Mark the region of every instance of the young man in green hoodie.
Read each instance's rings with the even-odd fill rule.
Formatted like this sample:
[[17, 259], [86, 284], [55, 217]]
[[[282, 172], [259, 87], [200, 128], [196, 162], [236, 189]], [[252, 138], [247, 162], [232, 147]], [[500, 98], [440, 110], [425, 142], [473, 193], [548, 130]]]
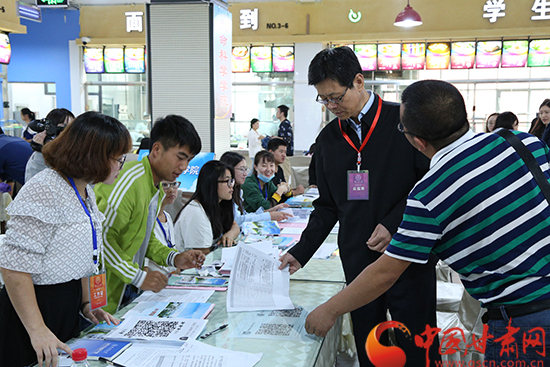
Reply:
[[97, 184], [94, 189], [99, 209], [105, 214], [103, 238], [105, 251], [104, 256], [107, 280], [107, 295], [108, 303], [104, 310], [113, 313], [121, 306], [132, 300], [136, 294], [133, 289], [160, 291], [167, 285], [167, 276], [157, 271], [146, 272], [142, 269], [145, 256], [162, 265], [174, 266], [180, 269], [195, 267], [200, 268], [204, 260], [203, 252], [192, 250], [181, 253], [162, 245], [152, 234], [155, 220], [159, 213], [164, 195], [160, 181], [175, 181], [187, 167], [189, 162], [201, 149], [201, 141], [193, 125], [182, 116], [170, 115], [156, 121], [151, 132], [151, 143], [150, 154], [141, 161], [128, 162], [113, 185]]

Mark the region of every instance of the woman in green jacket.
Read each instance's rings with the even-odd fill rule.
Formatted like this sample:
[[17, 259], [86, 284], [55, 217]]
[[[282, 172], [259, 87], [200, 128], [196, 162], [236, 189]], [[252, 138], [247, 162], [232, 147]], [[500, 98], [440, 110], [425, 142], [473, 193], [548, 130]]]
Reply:
[[247, 212], [254, 212], [261, 207], [266, 210], [280, 203], [285, 201], [288, 197], [292, 196], [292, 192], [286, 182], [283, 182], [277, 186], [271, 181], [275, 173], [275, 162], [273, 154], [264, 150], [257, 153], [254, 159], [254, 163], [253, 174], [247, 178], [242, 186], [243, 193], [244, 207]]

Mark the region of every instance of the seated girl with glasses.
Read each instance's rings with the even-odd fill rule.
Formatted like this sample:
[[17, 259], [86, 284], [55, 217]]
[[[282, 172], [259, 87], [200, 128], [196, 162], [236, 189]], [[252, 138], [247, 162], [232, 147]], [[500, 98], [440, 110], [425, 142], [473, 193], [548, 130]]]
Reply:
[[233, 194], [234, 212], [235, 221], [241, 227], [243, 222], [264, 221], [269, 221], [273, 220], [278, 221], [282, 221], [292, 216], [287, 213], [276, 210], [283, 208], [288, 207], [288, 204], [282, 203], [266, 210], [266, 211], [262, 208], [253, 213], [249, 213], [244, 209], [242, 197], [243, 193], [241, 187], [244, 183], [247, 177], [249, 169], [246, 165], [246, 161], [244, 157], [238, 153], [234, 152], [226, 152], [221, 156], [220, 161], [234, 168], [235, 172], [235, 186]]
[[253, 174], [247, 177], [242, 187], [243, 191], [244, 209], [248, 212], [255, 212], [261, 207], [265, 210], [276, 207], [279, 204], [292, 196], [292, 192], [286, 182], [281, 182], [277, 187], [272, 181], [275, 174], [275, 160], [274, 156], [271, 152], [263, 150], [257, 153], [254, 159], [254, 165]]
[[235, 240], [240, 232], [239, 225], [234, 221], [232, 197], [235, 183], [233, 168], [219, 161], [214, 160], [204, 164], [199, 173], [196, 190], [189, 200], [176, 216], [174, 228], [177, 249], [181, 251], [191, 248], [203, 251], [206, 254], [216, 249], [219, 245], [228, 246], [235, 244]]
[[[165, 211], [166, 207], [174, 202], [177, 197], [177, 192], [181, 183], [178, 181], [171, 182], [163, 181], [160, 184], [165, 192], [165, 196], [161, 204], [161, 209], [156, 221], [153, 233], [158, 240], [164, 245], [170, 248], [175, 248], [174, 228], [173, 221], [169, 213]], [[169, 274], [176, 271], [178, 268], [167, 266], [162, 266], [157, 264], [152, 260], [145, 258], [144, 261], [144, 271], [158, 271], [165, 274]]]

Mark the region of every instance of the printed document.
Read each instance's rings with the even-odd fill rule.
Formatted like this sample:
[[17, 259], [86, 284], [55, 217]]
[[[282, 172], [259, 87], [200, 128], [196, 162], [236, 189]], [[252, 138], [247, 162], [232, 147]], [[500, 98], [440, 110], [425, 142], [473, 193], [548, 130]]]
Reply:
[[252, 245], [240, 244], [237, 249], [230, 278], [227, 300], [227, 312], [266, 310], [275, 310], [294, 309], [294, 306], [289, 296], [289, 290], [290, 274], [287, 266], [283, 271], [278, 269], [280, 262], [272, 257], [257, 249]]
[[159, 292], [155, 293], [151, 291], [146, 291], [142, 293], [139, 297], [134, 300], [134, 302], [143, 302], [147, 301], [162, 302], [171, 302], [194, 303], [204, 303], [214, 294], [214, 290], [192, 290], [170, 289], [165, 288]]

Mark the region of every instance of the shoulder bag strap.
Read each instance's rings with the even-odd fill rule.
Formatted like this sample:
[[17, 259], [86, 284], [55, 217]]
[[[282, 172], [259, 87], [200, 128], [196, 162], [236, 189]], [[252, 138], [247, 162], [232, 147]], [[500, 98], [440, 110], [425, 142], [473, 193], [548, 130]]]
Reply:
[[538, 163], [532, 153], [518, 137], [507, 129], [502, 128], [495, 133], [506, 139], [509, 144], [514, 148], [521, 158], [523, 160], [534, 177], [543, 194], [550, 205], [550, 184], [543, 173]]

